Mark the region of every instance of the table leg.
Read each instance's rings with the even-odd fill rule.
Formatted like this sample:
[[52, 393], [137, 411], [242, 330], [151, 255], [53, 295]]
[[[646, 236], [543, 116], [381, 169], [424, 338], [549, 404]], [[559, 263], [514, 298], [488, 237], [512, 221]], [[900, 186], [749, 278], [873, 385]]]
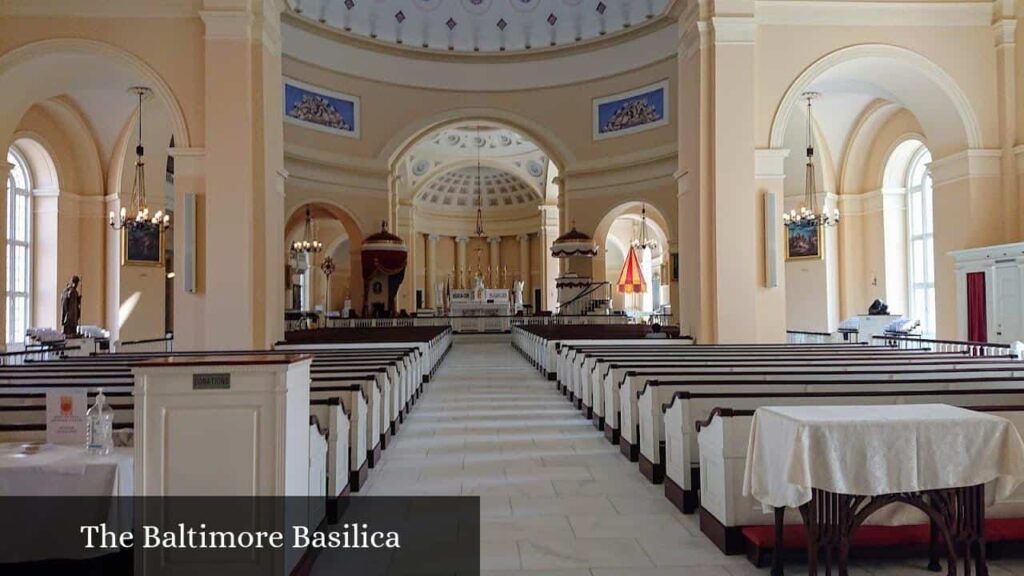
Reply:
[[784, 525], [785, 507], [776, 507], [774, 510], [774, 542], [771, 571], [771, 576], [784, 576], [783, 560], [784, 546], [783, 538], [784, 532]]
[[938, 540], [939, 532], [938, 527], [934, 520], [930, 520], [930, 527], [929, 552], [929, 559], [928, 570], [934, 572], [939, 572], [942, 570], [942, 566], [939, 560], [939, 544]]

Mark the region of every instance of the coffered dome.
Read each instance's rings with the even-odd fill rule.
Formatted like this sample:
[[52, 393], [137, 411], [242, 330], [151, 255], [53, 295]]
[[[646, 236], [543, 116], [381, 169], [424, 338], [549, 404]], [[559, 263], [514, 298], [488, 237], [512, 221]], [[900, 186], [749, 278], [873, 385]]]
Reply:
[[[475, 209], [478, 201], [477, 194], [478, 189], [477, 170], [476, 166], [466, 166], [444, 172], [434, 177], [423, 186], [416, 198], [416, 202], [422, 205], [441, 207]], [[508, 208], [539, 203], [540, 198], [537, 193], [528, 183], [518, 176], [497, 168], [485, 166], [480, 168], [480, 178], [484, 208]]]
[[301, 15], [353, 35], [403, 46], [444, 51], [477, 52], [492, 52], [521, 51], [547, 47], [569, 45], [590, 40], [654, 21], [666, 10], [669, 0], [294, 0], [295, 11]]

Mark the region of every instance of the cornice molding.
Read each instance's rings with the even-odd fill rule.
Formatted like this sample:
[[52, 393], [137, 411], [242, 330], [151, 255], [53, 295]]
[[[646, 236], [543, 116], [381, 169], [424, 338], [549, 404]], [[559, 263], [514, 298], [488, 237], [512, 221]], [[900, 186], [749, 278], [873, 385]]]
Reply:
[[992, 28], [995, 46], [998, 47], [1011, 47], [1015, 45], [1015, 41], [1017, 25], [1016, 19], [1006, 18], [997, 21], [992, 24]]
[[292, 17], [282, 23], [285, 57], [330, 72], [393, 85], [452, 91], [495, 92], [521, 91], [579, 84], [628, 73], [677, 58], [678, 29], [669, 22], [633, 39], [590, 50], [548, 53], [544, 58], [508, 58], [486, 54], [468, 54], [469, 59], [442, 54], [419, 58], [401, 49], [396, 52], [345, 41], [295, 23]]
[[894, 2], [858, 1], [814, 2], [785, 0], [756, 0], [756, 20], [760, 25], [848, 26], [884, 26], [939, 27], [990, 26], [993, 18], [993, 6], [991, 2]]
[[744, 45], [753, 44], [756, 36], [757, 23], [754, 16], [715, 16], [710, 19], [713, 32], [713, 40], [716, 45]]
[[89, 18], [188, 18], [197, 16], [196, 0], [113, 0], [91, 1], [78, 0], [71, 2], [64, 0], [4, 0], [0, 5], [0, 17], [66, 17]]
[[785, 175], [785, 161], [790, 154], [790, 149], [757, 149], [755, 152], [755, 178], [761, 179], [778, 178], [783, 178]]
[[678, 157], [678, 147], [674, 142], [656, 147], [650, 148], [619, 156], [575, 163], [567, 167], [561, 174], [561, 178], [577, 178], [642, 166], [670, 159], [676, 161]]
[[982, 177], [999, 177], [1001, 173], [1001, 165], [1002, 151], [997, 149], [970, 149], [932, 161], [928, 166], [935, 187], [959, 181], [967, 178]]
[[375, 39], [353, 33], [298, 15], [291, 11], [284, 12], [281, 19], [283, 24], [304, 29], [337, 43], [385, 54], [423, 61], [439, 61], [465, 63], [523, 62], [541, 60], [565, 55], [587, 53], [615, 46], [671, 26], [675, 23], [671, 4], [664, 12], [640, 24], [609, 32], [599, 36], [567, 44], [552, 46], [537, 46], [527, 50], [512, 50], [504, 52], [491, 52], [445, 51], [434, 48], [423, 48], [414, 44], [397, 44], [393, 42]]
[[252, 12], [241, 10], [205, 10], [198, 12], [205, 26], [205, 39], [210, 40], [241, 40], [248, 41], [253, 38], [253, 30], [255, 22], [255, 17]]

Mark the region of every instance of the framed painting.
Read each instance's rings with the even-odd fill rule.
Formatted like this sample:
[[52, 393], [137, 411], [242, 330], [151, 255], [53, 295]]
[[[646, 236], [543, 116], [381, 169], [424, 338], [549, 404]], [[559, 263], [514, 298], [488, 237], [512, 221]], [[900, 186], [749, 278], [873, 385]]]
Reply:
[[819, 259], [823, 257], [821, 228], [813, 223], [786, 227], [786, 260]]
[[284, 79], [283, 111], [286, 122], [329, 133], [356, 138], [360, 137], [360, 101], [358, 97], [317, 87], [291, 79]]
[[130, 265], [163, 267], [164, 263], [164, 232], [161, 226], [127, 226], [121, 230], [121, 243], [122, 265], [126, 266]]
[[666, 125], [669, 120], [668, 80], [660, 82], [630, 91], [600, 98], [593, 100], [593, 139], [598, 140], [630, 134]]

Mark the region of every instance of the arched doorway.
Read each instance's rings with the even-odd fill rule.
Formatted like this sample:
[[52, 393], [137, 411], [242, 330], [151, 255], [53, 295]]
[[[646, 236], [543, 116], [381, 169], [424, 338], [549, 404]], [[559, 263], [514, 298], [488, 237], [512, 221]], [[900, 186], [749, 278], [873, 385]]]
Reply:
[[[285, 274], [286, 294], [286, 306], [287, 310], [337, 312], [343, 315], [351, 311], [361, 312], [363, 306], [361, 261], [359, 256], [363, 235], [358, 224], [347, 210], [329, 200], [317, 200], [294, 207], [286, 220], [284, 251], [288, 254]], [[314, 254], [301, 254], [289, 253], [292, 242], [304, 239], [307, 211], [311, 220], [312, 233], [324, 249]], [[329, 257], [335, 266], [329, 282], [323, 268], [324, 261]]]

